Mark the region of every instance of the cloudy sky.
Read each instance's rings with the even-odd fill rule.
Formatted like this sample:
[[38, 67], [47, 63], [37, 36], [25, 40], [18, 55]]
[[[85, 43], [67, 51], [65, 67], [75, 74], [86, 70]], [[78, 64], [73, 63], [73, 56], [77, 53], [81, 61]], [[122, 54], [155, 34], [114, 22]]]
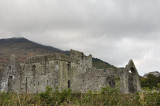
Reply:
[[116, 66], [121, 67], [127, 64], [130, 59], [133, 59], [136, 65], [140, 75], [152, 71], [160, 70], [160, 0], [0, 0], [0, 38], [20, 37], [24, 37], [33, 41], [43, 44], [48, 45], [59, 48], [63, 50], [75, 49], [81, 51], [83, 51], [86, 55], [91, 54], [95, 57], [99, 58], [112, 64]]

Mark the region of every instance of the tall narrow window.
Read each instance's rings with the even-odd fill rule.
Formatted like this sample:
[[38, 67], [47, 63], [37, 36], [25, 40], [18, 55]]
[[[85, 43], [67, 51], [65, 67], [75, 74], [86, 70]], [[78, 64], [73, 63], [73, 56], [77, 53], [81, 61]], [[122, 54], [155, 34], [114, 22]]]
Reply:
[[26, 80], [25, 89], [27, 93], [27, 88], [28, 90], [27, 85], [27, 75], [26, 78]]
[[33, 65], [32, 68], [32, 74], [35, 79], [36, 73], [36, 65]]
[[39, 85], [39, 80], [38, 82], [38, 87]]
[[38, 82], [38, 87], [39, 85], [39, 80]]
[[32, 71], [34, 71], [36, 67], [36, 65], [33, 65], [32, 67]]
[[46, 70], [47, 60], [47, 56], [45, 56], [44, 59], [44, 75], [46, 75]]
[[47, 85], [48, 87], [48, 82], [49, 82], [47, 79]]
[[71, 68], [71, 62], [68, 62], [67, 66], [68, 72]]
[[68, 88], [70, 88], [70, 80], [68, 80]]
[[9, 66], [9, 70], [11, 70], [11, 66]]

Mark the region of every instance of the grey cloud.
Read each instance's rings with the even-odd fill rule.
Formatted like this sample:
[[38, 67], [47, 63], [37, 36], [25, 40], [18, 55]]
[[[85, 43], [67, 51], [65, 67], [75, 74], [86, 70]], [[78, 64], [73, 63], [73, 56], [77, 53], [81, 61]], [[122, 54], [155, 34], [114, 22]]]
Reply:
[[[159, 44], [160, 40], [160, 20], [159, 22], [160, 16], [160, 1], [158, 0], [151, 1], [141, 0], [142, 1], [136, 0], [83, 0], [0, 0], [0, 38], [17, 37], [25, 37], [31, 40], [44, 44], [57, 47], [65, 50], [70, 48], [79, 50], [83, 51], [87, 54], [93, 54], [93, 56], [97, 57], [112, 64], [117, 66], [121, 66], [125, 65], [128, 60], [132, 58], [135, 62], [141, 75], [149, 71], [159, 70], [160, 68], [157, 63], [160, 59], [158, 55], [160, 48]], [[154, 61], [155, 57], [157, 59]]]

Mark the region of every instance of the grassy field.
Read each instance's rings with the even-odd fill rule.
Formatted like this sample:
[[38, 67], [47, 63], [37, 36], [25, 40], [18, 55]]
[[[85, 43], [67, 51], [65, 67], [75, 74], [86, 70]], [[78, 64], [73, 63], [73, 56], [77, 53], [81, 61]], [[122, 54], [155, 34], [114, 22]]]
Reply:
[[146, 89], [142, 92], [141, 93], [139, 92], [132, 94], [121, 94], [117, 88], [113, 89], [109, 88], [111, 87], [102, 88], [99, 92], [93, 91], [91, 91], [91, 90], [84, 94], [80, 93], [72, 93], [71, 89], [64, 89], [60, 91], [57, 87], [57, 89], [53, 91], [52, 88], [48, 87], [47, 87], [45, 92], [38, 94], [28, 94], [24, 93], [20, 94], [14, 93], [4, 93], [4, 92], [0, 94], [0, 106], [60, 106], [58, 105], [65, 106], [160, 106], [160, 93], [158, 92], [153, 92], [152, 90]]

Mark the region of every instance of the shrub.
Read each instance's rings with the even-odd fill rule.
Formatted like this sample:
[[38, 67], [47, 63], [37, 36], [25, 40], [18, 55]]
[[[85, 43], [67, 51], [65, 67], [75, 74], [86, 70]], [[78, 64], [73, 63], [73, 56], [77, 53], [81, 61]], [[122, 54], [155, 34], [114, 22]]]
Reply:
[[60, 93], [60, 91], [58, 87], [57, 86], [55, 90], [54, 93], [52, 88], [48, 86], [47, 88], [46, 86], [46, 91], [42, 93], [40, 93], [40, 97], [41, 101], [44, 101], [41, 103], [48, 105], [52, 105], [57, 104], [55, 105], [60, 105], [61, 103], [68, 102], [71, 100], [71, 89], [62, 89]]
[[140, 103], [143, 105], [149, 105], [147, 104], [154, 106], [159, 106], [160, 104], [160, 92], [156, 90], [147, 88], [146, 88], [142, 90], [144, 91], [139, 93], [140, 97]]
[[40, 98], [42, 102], [43, 100], [43, 104], [48, 104], [46, 105], [51, 104], [51, 105], [55, 104], [54, 98], [53, 95], [53, 91], [51, 87], [47, 86], [46, 89], [46, 91], [41, 93], [40, 94]]

